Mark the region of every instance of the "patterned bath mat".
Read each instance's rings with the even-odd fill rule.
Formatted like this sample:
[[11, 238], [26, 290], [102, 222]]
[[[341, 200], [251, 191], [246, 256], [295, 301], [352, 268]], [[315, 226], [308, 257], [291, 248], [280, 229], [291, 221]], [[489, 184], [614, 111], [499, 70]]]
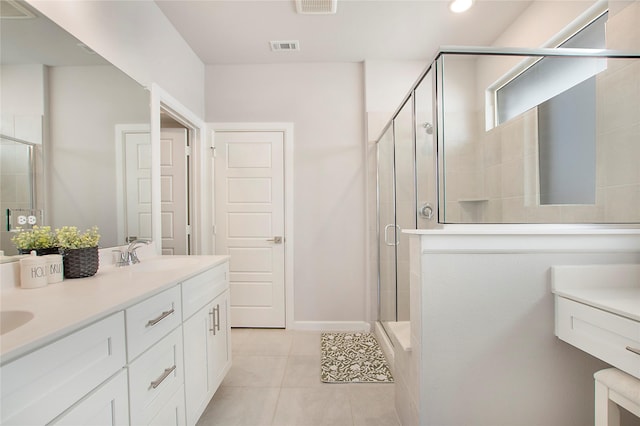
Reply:
[[351, 332], [347, 333], [332, 333], [326, 332], [321, 334], [321, 381], [327, 383], [352, 383], [356, 382], [371, 383], [387, 383], [394, 381], [384, 355], [374, 335], [370, 333]]

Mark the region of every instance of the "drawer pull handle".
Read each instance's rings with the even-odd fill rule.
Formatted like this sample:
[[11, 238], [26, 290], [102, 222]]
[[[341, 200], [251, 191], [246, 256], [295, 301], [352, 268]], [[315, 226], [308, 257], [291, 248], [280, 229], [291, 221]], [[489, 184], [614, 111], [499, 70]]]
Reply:
[[636, 353], [634, 354], [640, 355], [640, 349], [638, 348], [634, 348], [630, 346], [627, 346], [626, 349], [631, 352]]
[[165, 318], [174, 313], [175, 309], [172, 308], [171, 310], [162, 312], [162, 314], [156, 318], [152, 320], [149, 320], [147, 324], [146, 323], [146, 327], [154, 326]]
[[211, 316], [211, 327], [209, 330], [214, 336], [215, 334], [215, 309], [213, 309], [209, 311], [209, 315]]
[[216, 325], [217, 331], [220, 331], [220, 306], [218, 303], [216, 309], [217, 323]]
[[218, 303], [215, 308], [212, 309], [209, 313], [212, 319], [212, 326], [209, 330], [215, 337], [216, 333], [216, 328], [218, 332], [219, 330], [220, 332], [220, 306]]
[[167, 368], [166, 368], [161, 376], [150, 384], [151, 388], [156, 389], [172, 372], [176, 369], [176, 365], [171, 366], [173, 367]]

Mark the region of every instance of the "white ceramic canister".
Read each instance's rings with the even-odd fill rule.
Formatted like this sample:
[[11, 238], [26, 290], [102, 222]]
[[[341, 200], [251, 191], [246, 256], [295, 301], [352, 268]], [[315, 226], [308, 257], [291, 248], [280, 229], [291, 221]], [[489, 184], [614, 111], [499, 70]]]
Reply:
[[35, 251], [32, 251], [30, 256], [20, 259], [20, 275], [21, 287], [30, 289], [35, 288], [43, 287], [47, 285], [47, 260], [40, 256], [36, 256]]
[[47, 265], [46, 268], [47, 276], [47, 280], [48, 284], [57, 283], [63, 281], [63, 260], [62, 255], [56, 254], [52, 254], [43, 256], [46, 260]]

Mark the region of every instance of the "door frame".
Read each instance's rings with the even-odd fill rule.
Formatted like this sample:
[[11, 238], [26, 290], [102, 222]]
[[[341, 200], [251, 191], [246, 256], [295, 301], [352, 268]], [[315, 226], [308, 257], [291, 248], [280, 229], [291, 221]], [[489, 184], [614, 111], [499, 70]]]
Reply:
[[[287, 330], [293, 328], [294, 322], [294, 217], [293, 213], [294, 199], [294, 163], [293, 158], [294, 136], [294, 123], [280, 122], [249, 122], [245, 123], [239, 122], [232, 122], [228, 123], [208, 123], [211, 134], [212, 147], [215, 148], [215, 131], [235, 131], [239, 132], [258, 131], [281, 131], [284, 135], [283, 153], [284, 157], [284, 230], [285, 245], [284, 249], [285, 263], [284, 277], [285, 293], [285, 326]], [[215, 175], [212, 160], [211, 183], [211, 198], [215, 200], [213, 193], [215, 189]], [[212, 201], [213, 222], [215, 226], [215, 201]], [[212, 244], [215, 249], [215, 235]]]
[[161, 110], [186, 127], [191, 144], [192, 162], [193, 169], [191, 172], [193, 177], [191, 191], [192, 206], [191, 249], [193, 254], [210, 254], [214, 252], [214, 247], [209, 246], [211, 225], [209, 212], [213, 204], [213, 200], [209, 198], [211, 193], [205, 190], [210, 180], [208, 173], [211, 171], [207, 163], [209, 146], [206, 142], [207, 133], [204, 121], [158, 85], [153, 82], [149, 88], [151, 95], [151, 117], [152, 169], [152, 225], [156, 254], [161, 255], [162, 243], [160, 184], [161, 175], [160, 154], [161, 124], [160, 120]]

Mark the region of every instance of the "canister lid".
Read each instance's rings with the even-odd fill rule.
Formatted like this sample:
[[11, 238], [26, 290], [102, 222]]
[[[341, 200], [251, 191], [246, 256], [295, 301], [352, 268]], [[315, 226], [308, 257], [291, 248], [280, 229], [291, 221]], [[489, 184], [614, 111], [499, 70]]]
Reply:
[[33, 265], [46, 264], [47, 261], [41, 256], [37, 256], [33, 255], [31, 256], [27, 256], [21, 259], [20, 260], [20, 264], [27, 265]]

